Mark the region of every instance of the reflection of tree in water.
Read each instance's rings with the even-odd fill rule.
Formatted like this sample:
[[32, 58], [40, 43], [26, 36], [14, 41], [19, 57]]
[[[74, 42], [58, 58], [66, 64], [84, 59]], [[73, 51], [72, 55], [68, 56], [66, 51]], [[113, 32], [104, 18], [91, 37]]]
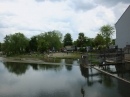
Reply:
[[38, 64], [30, 64], [31, 67], [32, 65], [33, 70], [38, 70]]
[[21, 75], [25, 73], [28, 68], [28, 65], [24, 63], [13, 63], [9, 62], [5, 62], [3, 63], [6, 68], [7, 68], [9, 72], [14, 73], [17, 75]]
[[37, 65], [39, 66], [39, 69], [46, 70], [50, 70], [59, 71], [64, 67], [61, 65], [50, 65], [42, 64]]
[[[60, 71], [63, 67], [64, 66], [56, 65], [52, 65], [38, 64], [30, 64], [20, 63], [16, 63], [12, 62], [14, 63], [10, 62], [5, 62], [3, 63], [6, 68], [7, 68], [9, 72], [14, 73], [17, 75], [21, 75], [25, 73], [29, 66], [30, 66], [34, 69], [32, 70], [39, 70], [40, 69], [45, 70], [49, 70]], [[70, 70], [70, 67], [69, 68]]]
[[73, 70], [72, 69], [72, 66], [71, 65], [67, 66], [69, 65], [65, 65], [66, 69], [69, 71]]
[[65, 63], [68, 64], [73, 64], [73, 59], [65, 59]]

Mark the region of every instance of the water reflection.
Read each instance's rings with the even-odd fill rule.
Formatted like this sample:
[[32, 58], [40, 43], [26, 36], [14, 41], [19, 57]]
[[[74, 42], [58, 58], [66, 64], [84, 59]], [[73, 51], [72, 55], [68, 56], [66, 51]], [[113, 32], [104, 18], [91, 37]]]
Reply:
[[115, 64], [116, 71], [118, 76], [119, 76], [130, 81], [130, 63], [124, 63], [126, 64], [116, 65]]
[[130, 81], [130, 63], [124, 63], [126, 64], [120, 64], [114, 65], [104, 66], [106, 67], [102, 69], [104, 70], [118, 76], [122, 78], [126, 79]]
[[28, 68], [28, 65], [23, 63], [15, 63], [5, 62], [3, 63], [6, 68], [7, 68], [9, 72], [14, 73], [18, 75], [21, 75], [25, 73]]
[[50, 65], [42, 64], [37, 65], [39, 66], [39, 71], [40, 69], [43, 70], [51, 70], [58, 71], [62, 70], [63, 66], [64, 65]]
[[[114, 84], [115, 86], [113, 79], [112, 81], [112, 77], [102, 73], [98, 71], [95, 72], [92, 68], [85, 68], [80, 65], [80, 68], [82, 76], [84, 76], [86, 78], [87, 84], [88, 86], [92, 86], [93, 84], [99, 82], [97, 83], [104, 84], [104, 86], [108, 87], [106, 88], [110, 88], [114, 87]], [[94, 79], [95, 76], [98, 76], [98, 79]]]
[[73, 70], [72, 69], [72, 66], [69, 66], [65, 65], [66, 69], [69, 71]]
[[79, 59], [63, 59], [51, 58], [47, 58], [43, 60], [46, 62], [57, 63], [65, 64], [68, 64], [79, 65]]
[[[26, 73], [26, 69], [27, 71], [29, 67], [32, 67], [34, 71], [35, 70], [49, 70], [60, 71], [63, 67], [63, 65], [53, 65], [39, 64], [29, 64], [21, 63], [9, 62], [5, 62], [3, 63], [5, 67], [6, 67], [8, 71], [17, 75], [21, 75]], [[67, 65], [66, 68], [66, 69], [70, 71], [71, 69], [72, 71], [72, 66], [68, 67]]]
[[65, 59], [65, 63], [69, 64], [73, 64], [73, 59]]
[[31, 67], [32, 65], [33, 70], [38, 70], [38, 64], [30, 64]]
[[[15, 63], [0, 63], [0, 77], [1, 75], [0, 84], [0, 97], [130, 97], [129, 91], [130, 89], [130, 85], [114, 78], [110, 76], [103, 74], [97, 70], [85, 68], [81, 66], [75, 66], [55, 65], [29, 64]], [[111, 66], [110, 66], [109, 70], [112, 70]], [[23, 75], [21, 76], [16, 76], [18, 75]], [[24, 69], [22, 70], [19, 69]]]
[[47, 62], [60, 63], [62, 59], [54, 58], [45, 58], [44, 61]]

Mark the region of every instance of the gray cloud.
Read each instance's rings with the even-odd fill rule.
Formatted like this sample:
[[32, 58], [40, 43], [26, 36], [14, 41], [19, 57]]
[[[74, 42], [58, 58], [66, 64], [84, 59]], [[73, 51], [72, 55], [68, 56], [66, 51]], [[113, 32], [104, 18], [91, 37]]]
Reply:
[[34, 1], [40, 2], [44, 2], [46, 0], [36, 0]]
[[90, 2], [83, 0], [72, 0], [70, 4], [70, 6], [76, 10], [77, 11], [81, 11], [79, 10], [86, 11], [92, 9], [98, 6], [92, 2]]
[[5, 36], [1, 33], [1, 29], [0, 31], [0, 42], [4, 43], [3, 42]]
[[4, 2], [9, 1], [10, 2], [15, 1], [17, 0], [0, 0], [0, 2]]
[[4, 13], [0, 13], [0, 16], [17, 16], [15, 14], [8, 12], [2, 12]]
[[0, 29], [3, 28], [7, 28], [11, 26], [7, 23], [9, 22], [6, 22], [5, 16], [6, 17], [9, 15], [0, 14], [1, 18], [2, 18], [0, 22]]
[[7, 28], [7, 26], [5, 24], [1, 23], [0, 24], [0, 28]]
[[111, 7], [117, 5], [119, 3], [126, 3], [124, 4], [130, 3], [130, 0], [94, 0], [95, 3], [107, 6], [107, 7]]
[[41, 2], [48, 1], [55, 2], [66, 1], [64, 0], [36, 0], [37, 2]]
[[[92, 2], [87, 1], [83, 0], [69, 0], [71, 1], [67, 0], [69, 1], [68, 5], [77, 11], [81, 10], [84, 11], [92, 9], [96, 7], [96, 6], [97, 5]], [[48, 1], [55, 2], [68, 1], [66, 0], [36, 0], [37, 2], [41, 2]]]

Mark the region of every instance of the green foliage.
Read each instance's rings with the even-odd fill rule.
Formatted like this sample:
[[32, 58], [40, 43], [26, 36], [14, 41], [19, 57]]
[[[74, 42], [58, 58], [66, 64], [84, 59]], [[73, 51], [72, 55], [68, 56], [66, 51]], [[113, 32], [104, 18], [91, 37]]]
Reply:
[[5, 62], [4, 65], [7, 69], [8, 71], [15, 74], [20, 75], [24, 74], [28, 68], [28, 65], [24, 63], [19, 63], [19, 65], [16, 63], [11, 63], [13, 62], [9, 63], [11, 62]]
[[37, 36], [33, 36], [33, 38], [32, 36], [29, 42], [29, 49], [32, 51], [37, 51], [38, 45], [37, 40]]
[[[41, 45], [41, 43], [42, 43], [42, 45], [46, 45], [44, 46], [46, 50], [47, 48], [49, 49], [52, 50], [53, 48], [57, 50], [59, 50], [62, 47], [62, 33], [58, 31], [55, 31], [55, 30], [53, 31], [42, 33], [40, 35], [38, 35], [38, 42], [41, 42], [41, 43], [38, 43], [38, 47], [39, 47], [39, 45]], [[45, 42], [47, 42], [46, 44]], [[47, 46], [46, 48], [45, 46]], [[41, 40], [44, 40], [44, 41]], [[44, 42], [44, 41], [46, 41]], [[42, 42], [41, 41], [42, 41]], [[44, 43], [44, 44], [43, 44]]]
[[101, 34], [97, 34], [97, 35], [94, 40], [96, 46], [104, 45], [105, 41], [102, 35]]
[[67, 33], [64, 37], [63, 44], [64, 42], [64, 46], [67, 46], [72, 45], [72, 38], [70, 33]]
[[86, 49], [82, 47], [80, 47], [79, 51], [82, 52], [86, 52]]
[[80, 32], [77, 40], [77, 46], [80, 47], [86, 46], [86, 42], [87, 38], [85, 37], [83, 32]]
[[2, 46], [2, 51], [7, 55], [21, 54], [27, 52], [33, 51], [37, 51], [38, 50], [40, 52], [47, 51], [48, 49], [52, 50], [54, 47], [57, 51], [58, 50], [62, 47], [62, 35], [59, 31], [55, 31], [55, 30], [53, 31], [42, 33], [36, 36], [31, 37], [31, 39], [30, 40], [25, 37], [24, 34], [20, 33], [20, 32], [18, 33], [7, 35], [6, 36], [4, 39], [4, 44]]
[[46, 41], [42, 39], [39, 39], [38, 42], [38, 48], [37, 48], [39, 52], [43, 52], [48, 50], [49, 43]]
[[7, 35], [6, 36], [4, 39], [4, 43], [3, 48], [4, 53], [8, 54], [6, 55], [15, 54], [24, 53], [28, 44], [29, 40], [23, 35], [25, 34], [23, 34], [19, 32], [20, 33], [18, 33]]
[[112, 40], [111, 44], [114, 45], [115, 45], [115, 39], [112, 39]]
[[105, 25], [101, 27], [100, 30], [101, 34], [103, 37], [105, 41], [106, 46], [109, 46], [111, 42], [112, 35], [114, 34], [114, 28], [110, 25]]
[[0, 52], [2, 48], [2, 44], [0, 42]]

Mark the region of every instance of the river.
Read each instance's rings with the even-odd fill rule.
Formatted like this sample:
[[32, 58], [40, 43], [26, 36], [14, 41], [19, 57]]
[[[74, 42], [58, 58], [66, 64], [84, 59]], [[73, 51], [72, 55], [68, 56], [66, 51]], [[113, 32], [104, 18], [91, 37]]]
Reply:
[[[74, 60], [72, 62], [70, 61], [65, 61], [66, 62], [72, 63], [72, 66], [68, 66], [64, 65], [64, 60], [61, 61], [62, 65], [56, 65], [36, 64], [22, 63], [0, 62], [0, 97], [130, 97], [130, 84], [124, 82], [112, 77], [102, 73], [94, 69], [87, 69], [80, 66], [81, 65], [77, 66], [78, 64], [79, 63]], [[121, 71], [119, 67], [113, 65], [108, 67], [107, 67], [106, 71], [113, 73], [115, 75], [120, 76], [128, 80], [130, 79], [130, 70]]]

